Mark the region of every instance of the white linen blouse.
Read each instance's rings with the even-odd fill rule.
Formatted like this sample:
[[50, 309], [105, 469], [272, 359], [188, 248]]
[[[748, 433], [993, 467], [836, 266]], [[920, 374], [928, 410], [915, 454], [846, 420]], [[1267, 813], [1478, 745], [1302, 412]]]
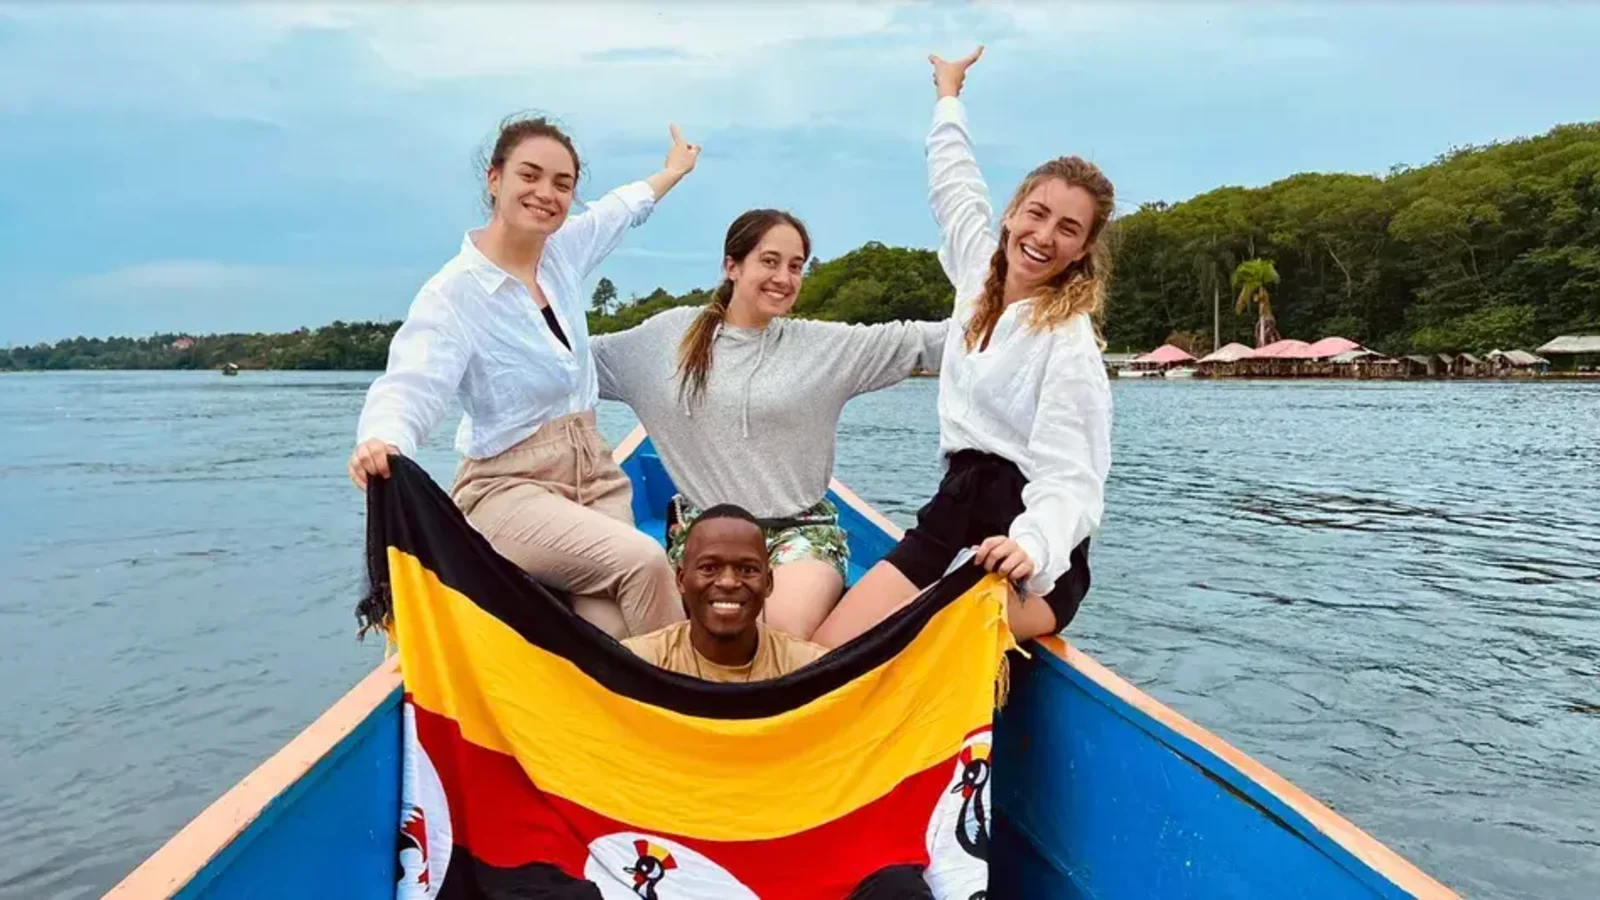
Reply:
[[657, 199], [647, 181], [637, 181], [615, 189], [570, 218], [548, 239], [535, 278], [570, 344], [570, 349], [554, 336], [526, 285], [485, 258], [473, 241], [483, 228], [467, 232], [458, 253], [420, 289], [390, 346], [386, 371], [370, 386], [357, 428], [357, 441], [380, 437], [410, 457], [443, 415], [454, 395], [465, 412], [455, 435], [455, 448], [467, 458], [490, 458], [527, 438], [549, 420], [594, 408], [598, 399], [598, 382], [587, 330], [582, 282], [620, 243], [627, 230], [647, 220]]
[[1103, 514], [1104, 486], [1110, 464], [1111, 396], [1098, 341], [1088, 315], [1078, 315], [1048, 331], [1036, 332], [1026, 327], [1030, 300], [1013, 303], [1002, 314], [985, 349], [968, 351], [964, 342], [965, 329], [973, 314], [998, 243], [997, 226], [985, 182], [974, 157], [963, 104], [955, 97], [940, 98], [926, 145], [931, 208], [943, 238], [937, 256], [956, 290], [955, 307], [944, 347], [939, 390], [940, 456], [966, 448], [992, 453], [1014, 462], [1029, 481], [1023, 492], [1024, 512], [1013, 522], [1009, 534], [1035, 562], [1035, 573], [1025, 586], [1032, 593], [1048, 594], [1070, 566], [1071, 551], [1098, 528]]

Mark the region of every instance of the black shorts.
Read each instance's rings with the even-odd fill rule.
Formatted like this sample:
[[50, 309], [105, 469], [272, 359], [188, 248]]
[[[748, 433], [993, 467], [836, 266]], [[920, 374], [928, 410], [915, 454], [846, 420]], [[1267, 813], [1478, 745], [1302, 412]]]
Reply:
[[[919, 510], [916, 524], [906, 532], [900, 543], [884, 557], [920, 589], [940, 579], [963, 548], [975, 547], [990, 536], [1007, 535], [1013, 521], [1025, 510], [1021, 493], [1028, 482], [1018, 467], [1010, 461], [994, 454], [968, 449], [949, 455], [948, 468], [933, 498]], [[1090, 586], [1088, 559], [1089, 539], [1085, 538], [1070, 554], [1070, 569], [1059, 578], [1054, 589], [1044, 599], [1055, 615], [1057, 631], [1065, 627], [1075, 615]]]

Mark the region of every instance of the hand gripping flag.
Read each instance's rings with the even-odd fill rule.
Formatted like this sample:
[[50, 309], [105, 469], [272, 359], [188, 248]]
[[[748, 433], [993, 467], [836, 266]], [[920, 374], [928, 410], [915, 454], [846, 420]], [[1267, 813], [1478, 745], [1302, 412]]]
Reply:
[[715, 684], [661, 670], [638, 658], [496, 553], [419, 466], [393, 456], [391, 477], [369, 487], [368, 556], [374, 590], [359, 612], [397, 643], [405, 688], [402, 803], [398, 832], [401, 900], [495, 897], [678, 900], [842, 900], [854, 896], [920, 896], [966, 900], [985, 897], [990, 826], [990, 739], [994, 712], [1005, 682], [1005, 651], [1014, 646], [1005, 619], [1006, 584], [971, 565], [952, 573], [878, 627], [813, 664], [778, 680], [746, 684]]

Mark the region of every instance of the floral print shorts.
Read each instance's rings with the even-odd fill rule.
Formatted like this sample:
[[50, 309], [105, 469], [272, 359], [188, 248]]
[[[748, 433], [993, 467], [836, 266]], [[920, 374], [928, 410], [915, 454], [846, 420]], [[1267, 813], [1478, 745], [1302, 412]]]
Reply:
[[[790, 518], [781, 527], [764, 527], [770, 564], [775, 566], [807, 559], [821, 560], [831, 565], [848, 581], [849, 548], [847, 534], [838, 524], [838, 509], [827, 498]], [[672, 499], [672, 513], [679, 528], [670, 534], [667, 551], [669, 559], [675, 567], [681, 563], [687, 528], [703, 512], [679, 494]]]

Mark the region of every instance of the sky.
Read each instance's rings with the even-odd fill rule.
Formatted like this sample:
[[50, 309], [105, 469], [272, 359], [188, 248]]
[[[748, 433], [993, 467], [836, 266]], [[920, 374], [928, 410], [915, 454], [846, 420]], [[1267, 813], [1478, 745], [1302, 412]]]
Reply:
[[91, 336], [291, 330], [335, 321], [402, 319], [418, 287], [458, 250], [464, 230], [482, 223], [480, 153], [502, 116], [528, 109], [552, 114], [570, 128], [584, 157], [583, 200], [659, 169], [673, 122], [704, 149], [698, 166], [598, 270], [627, 296], [715, 284], [726, 225], [746, 207], [787, 207], [807, 222], [818, 258], [830, 259], [869, 241], [931, 248], [938, 237], [927, 209], [923, 145], [934, 99], [927, 54], [954, 57], [986, 44], [964, 93], [981, 164], [998, 204], [1038, 161], [1072, 152], [1095, 160], [1116, 183], [1123, 212], [1149, 200], [1179, 201], [1223, 184], [1262, 185], [1300, 171], [1386, 172], [1393, 164], [1423, 164], [1454, 147], [1542, 133], [1558, 123], [1600, 119], [1594, 48], [1600, 45], [1600, 4], [1381, 3], [981, 3], [587, 3], [210, 5], [193, 1], [167, 4], [0, 3], [0, 346]]

